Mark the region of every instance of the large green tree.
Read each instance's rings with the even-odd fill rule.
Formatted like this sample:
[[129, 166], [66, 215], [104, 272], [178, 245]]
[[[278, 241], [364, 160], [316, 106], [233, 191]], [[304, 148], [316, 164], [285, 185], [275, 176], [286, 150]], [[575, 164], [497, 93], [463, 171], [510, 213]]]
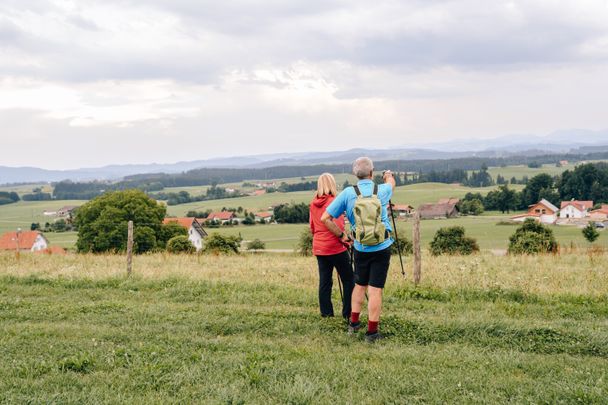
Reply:
[[76, 244], [78, 252], [90, 252], [94, 253], [122, 251], [126, 250], [128, 221], [134, 221], [134, 252], [143, 253], [157, 247], [158, 241], [163, 239], [161, 233], [163, 219], [166, 213], [166, 208], [149, 197], [144, 192], [137, 190], [127, 190], [108, 193], [95, 198], [80, 207], [76, 216], [75, 223], [78, 228], [78, 239]]
[[543, 198], [545, 198], [554, 204], [558, 204], [559, 196], [555, 191], [555, 184], [554, 179], [550, 174], [542, 173], [531, 178], [524, 189], [522, 190], [521, 207], [525, 208], [540, 201]]

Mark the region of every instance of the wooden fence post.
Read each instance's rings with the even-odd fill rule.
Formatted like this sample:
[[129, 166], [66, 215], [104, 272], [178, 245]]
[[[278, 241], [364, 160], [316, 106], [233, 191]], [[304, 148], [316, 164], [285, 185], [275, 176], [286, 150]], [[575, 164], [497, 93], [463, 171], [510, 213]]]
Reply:
[[132, 271], [132, 265], [133, 243], [133, 221], [129, 221], [128, 224], [128, 230], [127, 251], [127, 275], [130, 276]]
[[419, 284], [421, 276], [421, 257], [420, 234], [420, 215], [417, 211], [414, 215], [413, 234], [413, 243], [414, 265], [413, 273], [414, 279], [414, 283], [416, 286]]

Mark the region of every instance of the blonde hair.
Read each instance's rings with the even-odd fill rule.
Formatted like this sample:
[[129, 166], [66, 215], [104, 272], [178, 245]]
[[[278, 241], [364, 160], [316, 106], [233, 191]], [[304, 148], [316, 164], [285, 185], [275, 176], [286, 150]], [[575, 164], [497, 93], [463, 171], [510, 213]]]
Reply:
[[337, 189], [335, 180], [332, 174], [328, 173], [324, 173], [319, 176], [317, 183], [317, 188], [316, 197], [320, 197], [324, 195], [330, 195], [337, 196]]

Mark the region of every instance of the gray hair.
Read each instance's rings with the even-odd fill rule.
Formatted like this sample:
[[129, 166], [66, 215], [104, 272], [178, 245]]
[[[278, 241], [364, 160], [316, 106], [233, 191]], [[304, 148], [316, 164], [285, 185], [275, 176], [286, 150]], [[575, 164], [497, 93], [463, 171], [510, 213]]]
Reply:
[[357, 178], [362, 179], [367, 178], [373, 170], [373, 163], [371, 159], [367, 157], [361, 157], [357, 158], [353, 164], [353, 173]]

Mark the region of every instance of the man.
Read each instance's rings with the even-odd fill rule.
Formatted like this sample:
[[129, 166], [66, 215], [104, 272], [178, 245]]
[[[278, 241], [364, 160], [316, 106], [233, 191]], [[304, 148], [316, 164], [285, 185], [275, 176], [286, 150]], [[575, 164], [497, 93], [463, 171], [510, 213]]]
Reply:
[[358, 179], [357, 186], [345, 188], [327, 208], [321, 220], [331, 232], [346, 243], [351, 240], [350, 236], [345, 234], [332, 220], [345, 212], [351, 226], [351, 232], [354, 236], [355, 287], [352, 296], [352, 310], [348, 328], [350, 333], [357, 333], [361, 327], [359, 317], [366, 293], [368, 293], [368, 327], [365, 337], [366, 341], [372, 343], [383, 337], [379, 332], [379, 324], [382, 302], [382, 294], [390, 263], [392, 239], [392, 230], [387, 211], [387, 206], [392, 196], [395, 185], [394, 177], [390, 171], [384, 172], [384, 184], [378, 186], [372, 181], [373, 175], [373, 162], [368, 157], [360, 157], [353, 163], [353, 173]]

